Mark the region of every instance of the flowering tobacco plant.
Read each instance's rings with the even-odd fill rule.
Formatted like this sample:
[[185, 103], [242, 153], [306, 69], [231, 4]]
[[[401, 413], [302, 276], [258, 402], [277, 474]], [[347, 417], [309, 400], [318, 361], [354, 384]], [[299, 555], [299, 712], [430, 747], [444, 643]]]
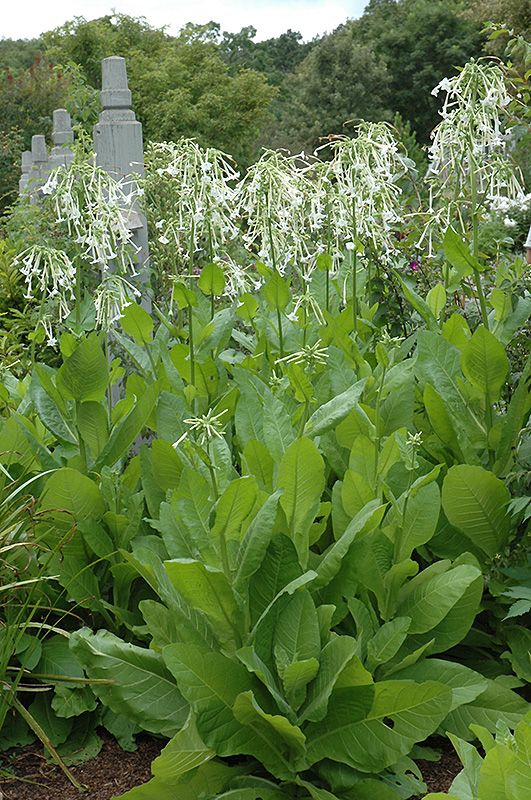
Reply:
[[283, 274], [295, 265], [306, 277], [311, 273], [315, 246], [308, 235], [308, 199], [313, 193], [313, 186], [302, 167], [307, 166], [304, 154], [292, 156], [281, 151], [266, 150], [258, 161], [252, 165], [238, 187], [238, 211], [245, 223], [244, 244], [269, 266]]
[[429, 256], [434, 255], [436, 239], [456, 220], [463, 233], [467, 227], [467, 217], [475, 227], [479, 214], [491, 209], [506, 216], [510, 208], [528, 203], [530, 198], [525, 192], [522, 178], [510, 155], [511, 134], [507, 109], [511, 99], [506, 77], [501, 65], [492, 61], [470, 61], [454, 78], [444, 78], [431, 92], [436, 96], [444, 92], [441, 121], [432, 134], [432, 143], [429, 149], [430, 163], [426, 178], [429, 189], [429, 202], [425, 227], [417, 243], [417, 248], [427, 243]]
[[148, 146], [146, 162], [147, 166], [147, 176], [144, 184], [149, 212], [149, 221], [153, 230], [152, 255], [157, 265], [174, 276], [193, 269], [197, 261], [207, 259], [211, 262], [221, 257], [226, 245], [237, 236], [234, 183], [240, 178], [229, 156], [214, 148], [202, 149], [194, 139], [183, 139], [176, 143], [153, 143]]
[[135, 275], [135, 259], [136, 251], [128, 221], [137, 195], [128, 183], [118, 182], [87, 160], [54, 170], [42, 190], [45, 204], [52, 207], [52, 238], [63, 246], [35, 245], [21, 252], [15, 260], [25, 278], [27, 287], [26, 298], [38, 301], [40, 309], [40, 321], [50, 346], [55, 346], [57, 340], [54, 329], [63, 323], [74, 310], [78, 323], [84, 290], [97, 282], [94, 299], [97, 327], [107, 330], [120, 315], [123, 309], [139, 293], [131, 281]]

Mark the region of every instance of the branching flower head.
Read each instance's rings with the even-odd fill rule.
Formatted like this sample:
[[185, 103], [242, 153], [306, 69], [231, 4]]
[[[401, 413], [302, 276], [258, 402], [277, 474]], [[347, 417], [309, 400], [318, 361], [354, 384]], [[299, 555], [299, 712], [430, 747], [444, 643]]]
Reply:
[[234, 183], [238, 180], [239, 174], [234, 167], [229, 156], [214, 148], [202, 149], [194, 139], [183, 139], [176, 143], [154, 143], [148, 147], [146, 160], [147, 176], [144, 185], [147, 198], [151, 224], [156, 232], [153, 244], [155, 261], [160, 265], [171, 262], [175, 265], [175, 255], [185, 270], [190, 268], [199, 253], [206, 253], [210, 262], [223, 251], [227, 243], [236, 237], [238, 230], [236, 223]]
[[107, 172], [87, 161], [55, 169], [42, 189], [43, 194], [51, 196], [57, 224], [65, 224], [69, 236], [79, 245], [79, 256], [84, 262], [100, 269], [105, 274], [110, 268], [123, 273], [136, 271], [134, 259], [136, 250], [132, 240], [132, 232], [128, 224], [128, 219], [133, 210], [136, 194], [129, 183], [114, 180]]
[[504, 71], [497, 62], [484, 60], [476, 61], [470, 60], [454, 78], [444, 78], [431, 93], [438, 96], [441, 91], [445, 95], [440, 113], [442, 120], [432, 133], [432, 143], [429, 149], [430, 166], [426, 178], [434, 186], [437, 194], [459, 199], [468, 189], [471, 171], [475, 172], [478, 192], [493, 201], [500, 197], [515, 198], [524, 196], [522, 181], [509, 155], [510, 130], [507, 126], [508, 120], [507, 107], [511, 100]]
[[328, 177], [334, 186], [333, 201], [333, 222], [337, 239], [355, 246], [354, 238], [371, 243], [378, 252], [384, 255], [394, 249], [394, 241], [391, 235], [391, 228], [402, 220], [399, 207], [401, 191], [397, 181], [415, 166], [402, 151], [391, 126], [383, 122], [375, 123], [363, 122], [358, 125], [355, 137], [339, 136], [325, 146], [331, 150], [333, 157], [328, 168]]
[[140, 291], [124, 277], [114, 273], [108, 273], [103, 279], [96, 289], [94, 296], [94, 304], [96, 311], [96, 326], [101, 329], [108, 331], [116, 321], [122, 317], [124, 309], [134, 301], [134, 299], [140, 297]]
[[313, 188], [300, 165], [305, 163], [302, 156], [292, 156], [281, 151], [266, 150], [258, 161], [251, 166], [238, 188], [238, 205], [239, 213], [246, 223], [246, 231], [243, 238], [246, 245], [250, 250], [257, 253], [259, 259], [283, 274], [293, 265], [306, 272], [313, 250], [307, 231], [307, 202]]
[[76, 276], [75, 268], [71, 260], [64, 251], [43, 245], [35, 245], [20, 253], [14, 260], [14, 264], [24, 277], [26, 285], [25, 297], [29, 300], [35, 300], [41, 308], [40, 321], [45, 331], [48, 346], [56, 346], [56, 337], [53, 332], [55, 324], [60, 323], [66, 319], [70, 313], [75, 299], [74, 289]]
[[[223, 435], [222, 433], [224, 425], [221, 419], [227, 411], [225, 409], [217, 414], [213, 414], [213, 409], [209, 409], [207, 413], [199, 417], [195, 417], [183, 420], [185, 424], [189, 425], [191, 430], [195, 431], [198, 438], [198, 443], [203, 447], [207, 446], [209, 442], [215, 438], [221, 439]], [[174, 443], [175, 448], [187, 437], [187, 432]]]

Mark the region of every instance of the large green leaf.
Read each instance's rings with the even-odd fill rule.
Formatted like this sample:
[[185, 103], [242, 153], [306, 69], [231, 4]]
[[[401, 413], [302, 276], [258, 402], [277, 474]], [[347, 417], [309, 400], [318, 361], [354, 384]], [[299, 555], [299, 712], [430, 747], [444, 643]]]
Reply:
[[215, 521], [211, 531], [212, 537], [225, 542], [232, 539], [239, 542], [243, 539], [242, 525], [253, 509], [258, 493], [258, 488], [254, 477], [247, 476], [231, 481], [216, 504]]
[[[221, 756], [248, 754], [253, 755], [275, 770], [282, 770], [281, 775], [287, 777], [293, 768], [288, 759], [281, 759], [277, 754], [288, 750], [288, 746], [271, 733], [271, 738], [264, 736], [264, 725], [271, 724], [275, 718], [265, 720], [255, 704], [242, 706], [242, 696], [253, 691], [253, 677], [242, 665], [216, 652], [207, 652], [188, 645], [170, 645], [163, 650], [165, 662], [176, 678], [177, 684], [195, 712], [199, 734], [206, 745], [214, 750]], [[287, 729], [287, 721], [277, 723]], [[247, 694], [248, 700], [253, 695]], [[257, 714], [261, 721], [256, 720]]]
[[284, 403], [277, 397], [272, 397], [267, 404], [266, 413], [263, 414], [263, 438], [266, 446], [275, 463], [280, 461], [289, 446], [295, 439], [295, 435], [288, 411]]
[[77, 410], [77, 423], [80, 436], [89, 450], [93, 458], [96, 459], [104, 447], [108, 438], [108, 424], [107, 413], [103, 405], [94, 401], [85, 401], [80, 404]]
[[399, 596], [399, 601], [396, 614], [400, 616], [411, 618], [409, 634], [421, 634], [433, 630], [445, 617], [461, 598], [470, 585], [481, 576], [481, 572], [477, 567], [467, 564], [462, 564], [440, 574], [435, 574], [425, 581], [423, 573], [412, 579]]
[[439, 517], [441, 504], [439, 487], [436, 482], [431, 482], [406, 496], [403, 503], [405, 507], [401, 516], [396, 522], [398, 529], [395, 540], [395, 560], [399, 562], [410, 557], [413, 551], [430, 540], [435, 533]]
[[505, 484], [492, 473], [482, 467], [463, 464], [451, 467], [444, 479], [442, 493], [442, 503], [444, 511], [450, 523], [461, 531], [477, 547], [491, 557], [501, 551], [509, 533], [509, 518], [507, 512], [507, 506], [510, 496]]
[[331, 545], [322, 557], [317, 567], [317, 578], [315, 584], [316, 588], [325, 587], [337, 575], [341, 568], [343, 560], [356, 537], [364, 531], [369, 530], [380, 521], [386, 506], [381, 504], [377, 499], [366, 504], [350, 523], [345, 531], [338, 541]]
[[346, 390], [318, 408], [311, 416], [306, 423], [304, 430], [305, 435], [314, 437], [322, 434], [332, 428], [347, 416], [360, 397], [366, 384], [366, 379], [362, 379], [354, 384]]
[[460, 351], [439, 334], [431, 331], [420, 331], [417, 335], [417, 356], [415, 364], [415, 372], [423, 387], [428, 383], [432, 386], [444, 401], [459, 436], [459, 442], [464, 452], [470, 451], [474, 453], [474, 447], [484, 446], [485, 438], [485, 429], [483, 423], [478, 420], [471, 409], [468, 401], [462, 390], [462, 374], [460, 366]]
[[228, 766], [219, 761], [209, 761], [194, 769], [184, 773], [179, 777], [169, 781], [159, 778], [155, 778], [147, 783], [140, 785], [120, 796], [118, 800], [176, 800], [177, 796], [191, 800], [203, 800], [207, 798], [217, 797], [229, 784], [234, 776], [240, 774], [242, 770], [235, 767]]
[[236, 629], [238, 610], [233, 591], [226, 577], [222, 571], [196, 560], [183, 558], [170, 560], [165, 562], [165, 567], [169, 577], [175, 589], [191, 608], [204, 612], [211, 622], [221, 642], [228, 645], [236, 641]]
[[452, 266], [457, 272], [460, 280], [464, 277], [471, 275], [475, 270], [482, 271], [482, 265], [470, 251], [468, 243], [462, 239], [452, 227], [448, 227], [445, 234], [443, 244], [445, 256]]
[[251, 577], [259, 568], [263, 561], [273, 534], [278, 505], [281, 492], [277, 491], [268, 498], [258, 512], [249, 526], [238, 550], [233, 581], [235, 591], [242, 592], [246, 587]]
[[109, 366], [100, 344], [98, 334], [91, 334], [81, 341], [72, 354], [64, 362], [57, 374], [57, 386], [66, 398], [78, 401], [99, 401], [104, 399], [110, 376]]
[[77, 445], [77, 439], [73, 424], [67, 411], [66, 404], [54, 385], [51, 377], [46, 370], [43, 365], [36, 365], [29, 388], [29, 395], [41, 421], [49, 431], [61, 441]]
[[161, 753], [153, 762], [151, 768], [154, 778], [170, 783], [183, 774], [200, 766], [215, 756], [215, 752], [209, 748], [205, 746], [197, 730], [194, 714], [190, 714], [185, 726], [176, 734], [164, 748]]
[[99, 488], [95, 482], [75, 469], [65, 467], [53, 473], [47, 480], [42, 494], [40, 503], [41, 509], [49, 509], [68, 512], [78, 521], [91, 517], [98, 518], [102, 516], [105, 510], [103, 499]]
[[479, 673], [457, 662], [433, 658], [429, 658], [394, 673], [394, 678], [399, 680], [406, 679], [418, 681], [429, 680], [442, 683], [452, 690], [452, 700], [449, 712], [462, 705], [473, 701], [488, 688], [488, 680]]
[[305, 695], [305, 687], [315, 676], [319, 668], [318, 660], [321, 648], [319, 622], [317, 612], [310, 593], [304, 589], [291, 596], [284, 606], [277, 622], [274, 635], [274, 652], [277, 671], [281, 678], [289, 701], [295, 709], [303, 702]]
[[466, 377], [474, 386], [482, 391], [486, 398], [486, 402], [490, 404], [498, 399], [501, 389], [504, 384], [509, 371], [509, 361], [504, 348], [492, 333], [481, 324], [465, 346], [462, 353], [461, 363], [463, 372]]
[[126, 643], [106, 630], [93, 634], [85, 628], [71, 635], [71, 648], [91, 678], [106, 680], [109, 684], [102, 683], [92, 684], [93, 690], [102, 702], [114, 711], [138, 723], [144, 730], [172, 737], [185, 723], [189, 712], [188, 705], [176, 686], [175, 681], [164, 665], [161, 656], [153, 651]]
[[382, 625], [374, 635], [367, 643], [367, 668], [372, 671], [379, 665], [391, 660], [395, 656], [405, 639], [411, 624], [411, 617], [398, 617]]
[[155, 382], [148, 386], [143, 394], [138, 400], [128, 415], [114, 427], [106, 444], [96, 461], [95, 469], [100, 470], [104, 465], [112, 466], [125, 455], [146, 424], [155, 407], [159, 393], [159, 384]]
[[320, 500], [324, 485], [324, 461], [315, 444], [309, 438], [300, 438], [293, 442], [287, 449], [280, 463], [278, 473], [278, 486], [285, 490], [279, 502], [286, 515], [288, 529], [296, 547], [301, 565], [305, 568], [308, 560], [308, 539], [310, 527], [314, 520], [319, 508]]
[[325, 719], [318, 723], [312, 723], [306, 727], [308, 762], [312, 764], [325, 758], [344, 763], [363, 772], [379, 772], [395, 763], [409, 752], [414, 743], [421, 741], [436, 730], [449, 711], [451, 699], [451, 692], [440, 683], [428, 682], [417, 684], [412, 681], [383, 681], [376, 684], [336, 690], [332, 696]]
[[265, 712], [258, 703], [252, 691], [246, 691], [237, 697], [233, 708], [235, 717], [248, 729], [250, 737], [254, 735], [253, 752], [274, 776], [279, 778], [290, 779], [296, 771], [298, 762], [302, 764], [302, 758], [305, 748], [305, 737], [301, 730], [290, 722], [286, 717]]
[[339, 676], [354, 656], [357, 646], [356, 640], [347, 636], [338, 636], [333, 638], [326, 644], [321, 653], [319, 671], [316, 677], [308, 687], [307, 698], [305, 703], [299, 714], [299, 719], [316, 722], [320, 720], [326, 715], [329, 699]]
[[497, 727], [501, 722], [511, 728], [515, 727], [529, 709], [529, 703], [518, 694], [504, 686], [499, 681], [488, 680], [487, 688], [471, 701], [452, 710], [445, 721], [444, 729], [466, 740], [471, 740], [475, 737], [468, 727], [472, 724], [483, 726], [492, 733], [496, 732]]
[[153, 321], [149, 313], [137, 303], [129, 303], [123, 310], [120, 319], [120, 324], [125, 333], [132, 337], [137, 345], [145, 345], [151, 342], [153, 337]]
[[519, 723], [514, 732], [514, 743], [510, 741], [497, 741], [496, 746], [491, 748], [486, 754], [480, 774], [478, 790], [478, 800], [497, 800], [497, 798], [507, 798], [507, 800], [527, 800], [531, 787], [531, 715], [528, 714], [525, 720]]

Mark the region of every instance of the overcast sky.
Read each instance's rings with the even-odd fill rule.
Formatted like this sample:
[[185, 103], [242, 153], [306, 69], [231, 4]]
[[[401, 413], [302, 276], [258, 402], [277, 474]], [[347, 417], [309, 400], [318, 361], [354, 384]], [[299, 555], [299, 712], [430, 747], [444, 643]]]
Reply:
[[194, 0], [187, 2], [180, 0], [2, 0], [0, 18], [0, 37], [17, 38], [32, 38], [77, 16], [93, 19], [110, 13], [114, 10], [134, 16], [145, 16], [150, 24], [159, 27], [167, 24], [169, 33], [176, 33], [185, 22], [203, 23], [213, 20], [221, 24], [222, 30], [237, 31], [248, 25], [253, 25], [258, 31], [257, 38], [262, 39], [278, 35], [290, 28], [301, 32], [306, 39], [333, 29], [348, 18], [359, 17], [368, 0]]

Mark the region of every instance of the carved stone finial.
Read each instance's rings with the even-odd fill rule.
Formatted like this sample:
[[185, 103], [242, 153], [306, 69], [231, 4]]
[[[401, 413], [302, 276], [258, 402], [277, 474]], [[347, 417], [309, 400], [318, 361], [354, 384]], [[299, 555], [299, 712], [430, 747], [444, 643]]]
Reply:
[[74, 141], [70, 115], [66, 109], [57, 109], [53, 111], [53, 123], [52, 140], [54, 144], [50, 156], [50, 166], [54, 168], [60, 165], [67, 165], [72, 162], [74, 156], [69, 146]]
[[45, 135], [33, 135], [31, 143], [31, 150], [33, 165], [37, 165], [46, 164], [48, 160], [48, 156], [45, 138]]
[[[134, 189], [138, 177], [144, 176], [144, 159], [142, 125], [137, 121], [131, 106], [132, 100], [127, 79], [126, 63], [124, 58], [113, 56], [102, 60], [102, 85], [101, 98], [102, 110], [93, 135], [96, 164], [117, 180]], [[147, 282], [147, 271], [143, 268], [148, 258], [147, 223], [137, 204], [133, 208], [127, 210], [127, 218], [133, 233], [133, 239], [138, 248], [138, 269], [140, 282]]]
[[113, 56], [103, 59], [102, 64], [102, 81], [101, 102], [103, 110], [120, 109], [130, 109], [132, 104], [132, 97], [128, 85], [126, 66], [125, 58]]
[[27, 185], [29, 190], [33, 193], [40, 189], [46, 181], [50, 173], [50, 168], [46, 143], [44, 135], [32, 135], [31, 147], [32, 165], [29, 173]]
[[70, 115], [66, 109], [55, 109], [53, 112], [53, 125], [52, 140], [55, 145], [60, 145], [72, 143], [74, 139]]
[[29, 180], [29, 174], [33, 163], [32, 154], [30, 150], [22, 151], [21, 162], [21, 176], [19, 182], [19, 192], [22, 193], [25, 191]]

